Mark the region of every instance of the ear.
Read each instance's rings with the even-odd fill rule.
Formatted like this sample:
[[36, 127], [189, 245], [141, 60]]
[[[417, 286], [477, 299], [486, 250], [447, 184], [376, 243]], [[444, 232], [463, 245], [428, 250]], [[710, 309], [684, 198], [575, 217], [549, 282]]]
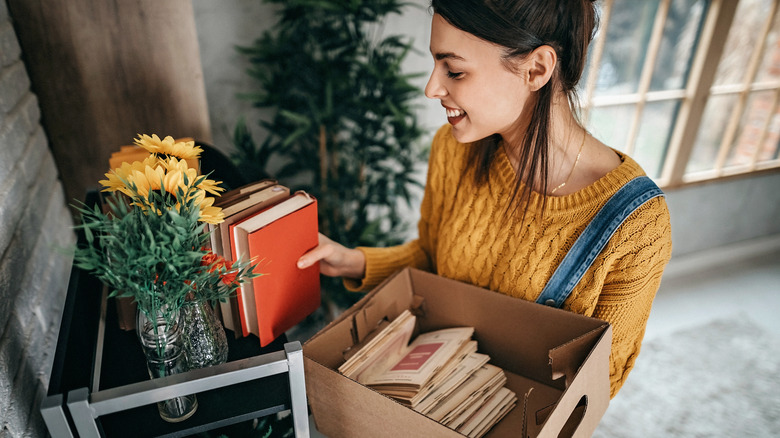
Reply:
[[525, 69], [527, 72], [528, 83], [532, 90], [536, 91], [543, 87], [551, 78], [557, 63], [557, 54], [551, 46], [547, 45], [542, 45], [534, 50], [524, 58]]

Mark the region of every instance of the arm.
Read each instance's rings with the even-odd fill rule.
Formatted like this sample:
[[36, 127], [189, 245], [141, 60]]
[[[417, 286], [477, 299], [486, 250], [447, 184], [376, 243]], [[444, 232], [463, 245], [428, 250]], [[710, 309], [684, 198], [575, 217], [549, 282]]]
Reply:
[[635, 220], [625, 223], [616, 237], [617, 245], [613, 250], [621, 255], [616, 258], [606, 278], [595, 308], [593, 316], [608, 322], [613, 326], [612, 348], [610, 362], [611, 397], [615, 396], [624, 383], [638, 356], [653, 300], [660, 284], [663, 271], [671, 256], [671, 231], [668, 212], [664, 199], [657, 199], [642, 208], [643, 214]]
[[445, 137], [449, 137], [449, 130], [446, 126], [438, 131], [432, 145], [426, 185], [421, 208], [421, 218], [418, 226], [419, 238], [401, 245], [385, 248], [360, 247], [353, 249], [347, 248], [321, 235], [319, 246], [301, 257], [298, 264], [299, 268], [305, 268], [319, 260], [321, 272], [325, 275], [343, 277], [345, 286], [350, 290], [357, 291], [369, 290], [394, 272], [407, 266], [430, 271], [435, 267], [435, 245], [438, 222], [441, 216], [441, 176], [446, 163], [444, 159], [437, 159], [438, 155], [434, 152], [442, 147], [437, 145], [443, 142]]

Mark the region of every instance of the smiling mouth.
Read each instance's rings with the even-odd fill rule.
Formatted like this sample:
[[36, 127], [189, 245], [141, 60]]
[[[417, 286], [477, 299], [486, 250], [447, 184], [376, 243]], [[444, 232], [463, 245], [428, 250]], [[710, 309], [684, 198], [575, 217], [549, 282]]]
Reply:
[[448, 121], [450, 124], [455, 125], [462, 120], [466, 116], [466, 112], [460, 109], [445, 108]]

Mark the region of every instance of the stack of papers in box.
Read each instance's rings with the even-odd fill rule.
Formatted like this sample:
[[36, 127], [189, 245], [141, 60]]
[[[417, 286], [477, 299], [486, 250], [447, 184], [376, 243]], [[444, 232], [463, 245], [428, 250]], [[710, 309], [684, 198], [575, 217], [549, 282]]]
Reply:
[[408, 309], [366, 342], [339, 369], [340, 373], [397, 400], [401, 403], [465, 435], [472, 437], [481, 437], [516, 405], [517, 395], [505, 386], [507, 379], [503, 369], [488, 363], [489, 356], [477, 352], [477, 342], [471, 339], [474, 332], [473, 327], [459, 327], [443, 329], [420, 334], [412, 340], [416, 319]]

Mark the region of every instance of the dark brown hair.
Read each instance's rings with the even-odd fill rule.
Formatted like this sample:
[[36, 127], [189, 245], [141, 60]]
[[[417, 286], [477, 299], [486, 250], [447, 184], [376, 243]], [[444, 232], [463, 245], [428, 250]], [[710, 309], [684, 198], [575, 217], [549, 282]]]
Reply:
[[[581, 77], [587, 59], [587, 50], [596, 30], [597, 20], [594, 3], [589, 0], [431, 0], [432, 11], [440, 15], [453, 26], [477, 37], [505, 48], [504, 60], [520, 59], [542, 45], [548, 45], [556, 51], [558, 61], [551, 79], [535, 95], [536, 100], [522, 144], [516, 147], [520, 162], [515, 186], [510, 204], [515, 209], [529, 199], [535, 180], [541, 181], [540, 190], [543, 194], [547, 192], [551, 115], [554, 93], [559, 90], [565, 93], [572, 108], [578, 109], [578, 102], [575, 88]], [[468, 173], [473, 171], [474, 182], [478, 185], [486, 183], [489, 179], [489, 168], [500, 146], [500, 136], [495, 134], [476, 142], [470, 152]], [[527, 183], [521, 191], [522, 182]]]

